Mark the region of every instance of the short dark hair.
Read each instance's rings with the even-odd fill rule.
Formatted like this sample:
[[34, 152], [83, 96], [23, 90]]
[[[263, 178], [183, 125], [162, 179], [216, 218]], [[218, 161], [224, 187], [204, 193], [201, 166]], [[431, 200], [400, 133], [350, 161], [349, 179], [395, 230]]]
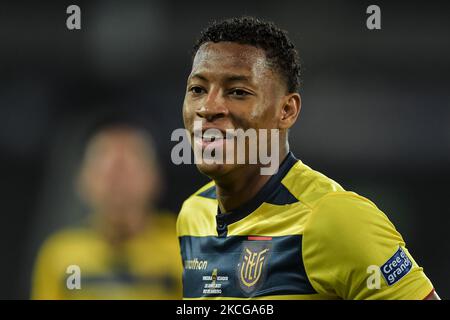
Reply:
[[224, 20], [219, 22], [215, 21], [202, 31], [200, 37], [195, 44], [193, 48], [193, 58], [201, 45], [207, 42], [218, 42], [227, 41], [251, 45], [263, 49], [266, 54], [266, 58], [269, 63], [285, 80], [289, 92], [298, 92], [300, 85], [300, 65], [298, 53], [294, 45], [288, 37], [287, 32], [279, 28], [272, 22], [263, 21], [253, 17], [240, 17]]

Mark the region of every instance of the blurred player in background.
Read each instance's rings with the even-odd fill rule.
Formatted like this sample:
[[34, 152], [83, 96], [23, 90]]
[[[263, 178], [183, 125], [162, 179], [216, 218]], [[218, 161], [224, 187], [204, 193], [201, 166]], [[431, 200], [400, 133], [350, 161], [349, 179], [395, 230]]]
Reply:
[[[172, 214], [155, 212], [153, 205], [160, 189], [160, 177], [154, 149], [149, 136], [143, 130], [126, 124], [114, 123], [97, 128], [87, 144], [77, 183], [77, 188], [82, 199], [89, 207], [92, 213], [86, 226], [63, 230], [50, 237], [40, 250], [34, 272], [32, 291], [32, 299], [181, 299], [181, 262], [179, 258], [179, 249], [175, 231], [175, 218]], [[72, 265], [78, 266], [81, 273], [80, 289], [68, 289], [67, 280], [73, 273], [67, 273], [67, 268]]]

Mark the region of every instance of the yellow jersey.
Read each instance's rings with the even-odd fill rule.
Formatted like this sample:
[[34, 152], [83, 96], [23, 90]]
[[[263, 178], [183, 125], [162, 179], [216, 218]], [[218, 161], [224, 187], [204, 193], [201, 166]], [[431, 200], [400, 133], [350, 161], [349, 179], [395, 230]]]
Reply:
[[[175, 231], [175, 217], [170, 214], [154, 214], [144, 229], [136, 236], [128, 240], [119, 247], [114, 247], [101, 235], [91, 227], [70, 228], [59, 232], [51, 236], [44, 244], [39, 252], [33, 276], [32, 299], [182, 299], [182, 286], [181, 279], [182, 267], [179, 255], [179, 247]], [[75, 285], [75, 276], [79, 276], [79, 286]]]
[[187, 299], [342, 299], [424, 299], [433, 289], [432, 284], [407, 250], [402, 237], [384, 213], [371, 201], [353, 192], [345, 191], [339, 184], [304, 164], [289, 153], [279, 168], [252, 200], [233, 211], [224, 213], [219, 212], [214, 182], [210, 182], [185, 201], [178, 216], [177, 227], [183, 263], [183, 296]]

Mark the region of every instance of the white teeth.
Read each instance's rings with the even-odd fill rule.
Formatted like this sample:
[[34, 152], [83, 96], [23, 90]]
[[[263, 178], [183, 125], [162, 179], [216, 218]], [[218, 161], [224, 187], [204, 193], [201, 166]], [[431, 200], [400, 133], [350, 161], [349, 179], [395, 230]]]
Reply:
[[219, 131], [213, 130], [209, 130], [203, 133], [203, 138], [208, 139], [223, 139], [223, 134]]

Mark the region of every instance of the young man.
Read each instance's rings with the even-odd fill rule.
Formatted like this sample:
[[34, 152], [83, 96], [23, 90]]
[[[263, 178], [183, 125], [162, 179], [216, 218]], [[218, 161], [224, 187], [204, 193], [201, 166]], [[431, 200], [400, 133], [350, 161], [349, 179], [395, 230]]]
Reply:
[[[275, 128], [278, 134], [274, 144], [273, 134], [243, 144], [247, 152], [253, 144], [259, 149], [262, 143], [266, 143], [281, 163], [277, 172], [272, 175], [262, 175], [263, 162], [250, 163], [248, 154], [245, 163], [204, 161], [198, 164], [198, 169], [213, 180], [185, 201], [178, 218], [177, 227], [184, 267], [183, 281], [185, 298], [270, 298], [293, 299], [415, 299], [438, 298], [431, 283], [409, 253], [401, 236], [388, 219], [372, 202], [352, 192], [346, 191], [337, 183], [302, 163], [289, 151], [288, 130], [297, 120], [301, 106], [301, 99], [298, 93], [299, 81], [299, 64], [296, 50], [284, 31], [272, 24], [248, 17], [236, 18], [213, 24], [204, 31], [195, 46], [192, 70], [188, 78], [183, 110], [184, 122], [195, 146], [204, 151], [211, 147], [223, 147], [226, 154], [232, 153], [236, 160], [236, 151], [228, 146], [237, 137], [226, 133], [237, 129], [262, 131]], [[217, 129], [219, 134], [206, 135], [207, 129]], [[193, 128], [201, 122], [200, 137]]]

